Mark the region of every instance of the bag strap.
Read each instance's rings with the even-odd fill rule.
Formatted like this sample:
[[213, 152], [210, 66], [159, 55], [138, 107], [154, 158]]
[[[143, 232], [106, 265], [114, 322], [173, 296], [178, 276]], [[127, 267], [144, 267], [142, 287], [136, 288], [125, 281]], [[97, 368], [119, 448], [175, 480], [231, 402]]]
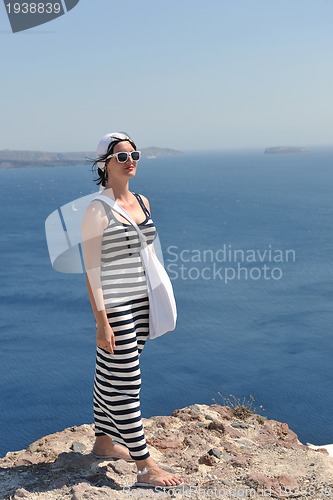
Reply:
[[100, 194], [93, 199], [94, 200], [99, 200], [103, 201], [108, 204], [111, 208], [121, 215], [127, 220], [129, 221], [131, 225], [135, 228], [139, 236], [140, 240], [147, 244], [147, 239], [136, 223], [128, 213], [120, 206], [113, 200], [107, 196]]

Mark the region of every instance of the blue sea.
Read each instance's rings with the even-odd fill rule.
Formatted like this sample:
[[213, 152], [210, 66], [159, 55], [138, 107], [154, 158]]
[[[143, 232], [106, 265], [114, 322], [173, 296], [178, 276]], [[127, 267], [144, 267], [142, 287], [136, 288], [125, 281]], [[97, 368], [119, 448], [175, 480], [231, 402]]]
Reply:
[[[314, 149], [308, 154], [265, 155], [260, 150], [187, 154], [170, 158], [142, 159], [129, 189], [148, 196], [163, 251], [165, 265], [172, 279], [178, 307], [178, 322], [175, 332], [147, 343], [141, 357], [142, 380], [141, 399], [143, 417], [172, 414], [173, 410], [197, 403], [205, 404], [220, 403], [232, 395], [241, 400], [255, 399], [254, 407], [264, 407], [263, 415], [288, 423], [304, 443], [325, 444], [333, 442], [332, 358], [333, 354], [333, 230], [333, 149]], [[59, 273], [52, 268], [45, 235], [45, 220], [53, 211], [75, 199], [97, 191], [90, 165], [86, 163], [75, 167], [0, 169], [1, 244], [0, 385], [0, 455], [24, 448], [34, 440], [67, 427], [93, 422], [92, 398], [95, 352], [95, 324], [87, 295], [84, 274]]]

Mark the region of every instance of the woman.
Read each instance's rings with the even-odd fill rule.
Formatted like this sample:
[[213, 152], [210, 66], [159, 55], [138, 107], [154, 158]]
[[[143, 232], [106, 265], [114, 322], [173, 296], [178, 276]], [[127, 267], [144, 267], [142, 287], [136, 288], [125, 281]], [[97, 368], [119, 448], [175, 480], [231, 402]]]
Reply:
[[[138, 481], [135, 485], [147, 487], [164, 486], [169, 487], [176, 486], [183, 482], [181, 478], [160, 468], [149, 454], [143, 431], [139, 397], [141, 382], [139, 358], [149, 334], [149, 307], [146, 283], [139, 250], [140, 242], [136, 230], [119, 214], [111, 209], [109, 205], [99, 200], [93, 200], [88, 207], [83, 220], [83, 249], [89, 297], [96, 321], [96, 338], [97, 348], [94, 393], [95, 442], [92, 454], [98, 458], [120, 458], [135, 462], [138, 470]], [[97, 149], [98, 183], [104, 187], [102, 194], [115, 200], [134, 220], [148, 239], [148, 243], [152, 243], [157, 233], [150, 215], [150, 208], [147, 197], [129, 191], [129, 180], [135, 176], [140, 153], [132, 139], [125, 133], [110, 133], [103, 137]]]

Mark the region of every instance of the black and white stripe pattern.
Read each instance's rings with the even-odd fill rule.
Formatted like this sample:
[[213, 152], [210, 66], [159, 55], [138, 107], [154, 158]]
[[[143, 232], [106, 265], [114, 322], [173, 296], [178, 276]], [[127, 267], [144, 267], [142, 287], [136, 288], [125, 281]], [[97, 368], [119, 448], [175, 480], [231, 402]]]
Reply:
[[94, 392], [95, 435], [107, 434], [115, 441], [127, 446], [133, 459], [138, 460], [148, 458], [149, 454], [146, 444], [142, 425], [139, 396], [141, 385], [141, 375], [139, 363], [139, 358], [149, 333], [149, 308], [148, 297], [131, 301], [124, 305], [113, 308], [112, 312], [108, 312], [108, 319], [116, 338], [116, 345], [113, 355], [97, 347]]
[[[94, 401], [95, 435], [107, 434], [115, 441], [127, 446], [133, 460], [141, 460], [149, 457], [143, 430], [140, 406], [141, 373], [139, 363], [139, 358], [149, 333], [149, 306], [145, 276], [139, 251], [139, 238], [135, 229], [130, 225], [119, 222], [109, 211], [109, 224], [104, 232], [102, 244], [102, 255], [101, 276], [104, 299], [109, 322], [115, 335], [116, 346], [113, 355], [97, 347], [94, 389]], [[147, 218], [139, 225], [150, 243], [154, 240], [156, 230], [152, 220], [140, 197], [136, 195]]]
[[[105, 230], [103, 236], [101, 254], [101, 278], [104, 300], [106, 309], [119, 305], [127, 301], [144, 297], [147, 293], [146, 281], [139, 251], [140, 247], [140, 241], [136, 230], [132, 225], [119, 222], [114, 216], [110, 208], [103, 203], [108, 214], [109, 220], [109, 224]], [[150, 216], [141, 199], [138, 199], [144, 211], [146, 218], [139, 226], [144, 235], [146, 236], [148, 244], [153, 242], [156, 235], [156, 229]]]

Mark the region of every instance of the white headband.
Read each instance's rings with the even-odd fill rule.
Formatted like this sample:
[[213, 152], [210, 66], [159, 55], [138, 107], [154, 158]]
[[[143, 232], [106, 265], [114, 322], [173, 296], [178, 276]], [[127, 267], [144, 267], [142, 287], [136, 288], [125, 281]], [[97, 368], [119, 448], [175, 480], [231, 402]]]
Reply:
[[[97, 147], [97, 157], [99, 157], [103, 156], [108, 152], [110, 145], [114, 142], [116, 143], [123, 140], [127, 140], [131, 142], [133, 142], [129, 135], [127, 133], [123, 132], [118, 132], [114, 133], [109, 133], [102, 137]], [[97, 163], [99, 169], [104, 170], [105, 166], [105, 161], [99, 161]]]

